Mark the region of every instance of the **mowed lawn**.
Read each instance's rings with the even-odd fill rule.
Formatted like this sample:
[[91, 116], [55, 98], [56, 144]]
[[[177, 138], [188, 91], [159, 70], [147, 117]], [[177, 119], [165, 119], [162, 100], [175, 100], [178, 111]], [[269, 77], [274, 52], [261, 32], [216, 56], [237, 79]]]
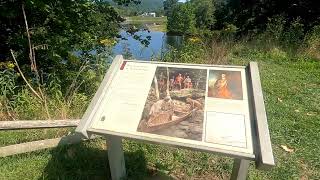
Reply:
[[[258, 60], [261, 75], [271, 136], [276, 163], [276, 167], [269, 171], [263, 171], [255, 170], [254, 164], [251, 165], [248, 179], [320, 179], [320, 66], [320, 62], [315, 60], [279, 59], [272, 60], [268, 57], [252, 56], [234, 57], [232, 64], [245, 64], [252, 60]], [[78, 144], [8, 157], [0, 159], [0, 179], [14, 180], [19, 179], [109, 179], [110, 175], [108, 170], [106, 146], [104, 139], [96, 139]], [[127, 171], [129, 179], [150, 179], [160, 176], [164, 179], [174, 178], [179, 179], [228, 179], [232, 169], [232, 159], [218, 156], [211, 154], [192, 151], [158, 145], [151, 145], [129, 141], [125, 141], [124, 146]], [[57, 137], [67, 133], [73, 129], [51, 130], [12, 131], [0, 132], [0, 146], [33, 140]], [[288, 153], [280, 145], [286, 146], [294, 151]]]

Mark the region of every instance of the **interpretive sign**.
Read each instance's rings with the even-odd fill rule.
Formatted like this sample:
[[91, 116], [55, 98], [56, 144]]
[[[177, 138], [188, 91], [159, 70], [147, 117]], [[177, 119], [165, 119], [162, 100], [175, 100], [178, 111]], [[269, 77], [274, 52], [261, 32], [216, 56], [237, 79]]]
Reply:
[[[264, 108], [263, 99], [261, 104], [262, 93], [259, 79], [254, 81], [249, 67], [243, 66], [224, 66], [166, 63], [145, 61], [125, 60], [121, 56], [117, 56], [114, 61], [76, 131], [80, 132], [87, 137], [94, 134], [134, 139], [177, 146], [218, 153], [242, 159], [254, 160], [261, 156], [261, 146], [267, 145], [267, 151], [271, 151], [271, 160], [268, 162], [262, 159], [260, 164], [269, 166], [274, 164]], [[260, 123], [256, 120], [259, 116], [263, 119]], [[254, 95], [256, 90], [260, 91], [255, 98]], [[259, 86], [254, 91], [253, 86]], [[264, 131], [262, 137], [259, 131]]]

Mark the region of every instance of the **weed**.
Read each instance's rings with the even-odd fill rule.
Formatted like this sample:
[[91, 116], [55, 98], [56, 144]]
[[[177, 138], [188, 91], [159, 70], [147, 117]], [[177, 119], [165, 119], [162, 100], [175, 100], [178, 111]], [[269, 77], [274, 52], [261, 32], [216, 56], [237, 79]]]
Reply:
[[312, 58], [320, 59], [320, 25], [316, 26], [314, 26], [312, 30], [308, 33], [307, 34], [305, 38], [306, 48], [304, 50], [307, 56], [314, 57]]
[[13, 70], [14, 69], [9, 68], [2, 71], [0, 71], [0, 120], [8, 120], [5, 118], [10, 117], [7, 119], [14, 119], [13, 111], [13, 107], [15, 102], [13, 96], [16, 88], [16, 84], [15, 81], [17, 76]]

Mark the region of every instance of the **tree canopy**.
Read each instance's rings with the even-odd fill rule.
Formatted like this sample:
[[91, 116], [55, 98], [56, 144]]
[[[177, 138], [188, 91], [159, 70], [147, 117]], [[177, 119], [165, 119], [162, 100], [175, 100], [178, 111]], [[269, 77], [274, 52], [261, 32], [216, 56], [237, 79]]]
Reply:
[[[262, 0], [264, 1], [256, 0], [211, 0], [191, 0], [184, 3], [179, 3], [174, 0], [167, 0], [163, 2], [165, 10], [168, 16], [169, 24], [174, 24], [169, 20], [176, 21], [176, 19], [170, 17], [179, 12], [171, 13], [173, 9], [176, 11], [180, 9], [184, 10], [175, 6], [184, 6], [189, 3], [192, 7], [194, 16], [196, 24], [197, 32], [205, 30], [221, 30], [226, 28], [231, 25], [236, 27], [238, 34], [247, 34], [251, 32], [264, 32], [271, 20], [277, 17], [283, 17], [284, 21], [286, 21], [281, 23], [286, 27], [290, 27], [292, 23], [298, 23], [302, 25], [303, 32], [309, 31], [311, 29], [315, 26], [320, 24], [320, 2], [316, 0], [310, 0], [306, 1], [298, 0], [284, 0], [280, 1], [276, 0]], [[172, 25], [167, 29], [171, 32], [177, 31], [178, 27], [171, 29]], [[184, 16], [189, 17], [189, 13]], [[179, 32], [183, 31], [181, 28]]]
[[192, 12], [194, 11], [192, 6], [189, 4], [180, 4], [182, 5], [174, 6], [172, 9], [171, 15], [168, 18], [168, 27], [167, 27], [170, 32], [181, 34], [192, 34], [195, 30], [195, 14]]
[[164, 6], [165, 12], [168, 17], [168, 31], [173, 33], [184, 34], [189, 34], [196, 33], [196, 30], [210, 29], [211, 31], [214, 27], [215, 21], [214, 11], [215, 13], [215, 5], [213, 0], [192, 0], [185, 3], [180, 3], [176, 0], [164, 0]]
[[[13, 51], [17, 61], [26, 77], [32, 81], [40, 78], [35, 74], [31, 63], [31, 72], [30, 69], [30, 54], [35, 61], [43, 84], [53, 75], [67, 84], [71, 83], [76, 77], [85, 82], [83, 87], [85, 92], [89, 90], [93, 82], [94, 84], [100, 81], [92, 81], [98, 77], [99, 71], [107, 68], [100, 68], [107, 65], [99, 61], [100, 55], [106, 52], [108, 46], [112, 45], [118, 35], [120, 24], [123, 20], [114, 8], [108, 2], [97, 0], [53, 0], [49, 1], [43, 0], [12, 0], [0, 2], [0, 61], [0, 69], [6, 69], [11, 63], [4, 62], [13, 62], [12, 56], [9, 50]], [[124, 5], [138, 4], [141, 0], [114, 0], [114, 2]], [[83, 71], [80, 76], [78, 71]], [[85, 66], [85, 71], [81, 70]], [[64, 86], [61, 88], [68, 88]]]

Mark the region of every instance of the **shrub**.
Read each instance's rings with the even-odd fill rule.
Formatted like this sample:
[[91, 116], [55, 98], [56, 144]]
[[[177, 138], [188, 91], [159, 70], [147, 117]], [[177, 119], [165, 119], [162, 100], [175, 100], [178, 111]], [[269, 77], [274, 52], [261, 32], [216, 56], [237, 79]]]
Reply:
[[224, 23], [224, 27], [221, 31], [220, 35], [223, 40], [227, 41], [234, 40], [235, 37], [238, 30], [238, 29], [235, 25], [226, 23], [225, 25]]
[[169, 32], [180, 34], [192, 34], [194, 33], [196, 29], [195, 25], [196, 23], [194, 11], [193, 6], [188, 3], [183, 3], [185, 4], [181, 4], [174, 6], [172, 12], [171, 16], [168, 17], [168, 22], [167, 27]]
[[298, 49], [303, 44], [303, 40], [305, 35], [304, 30], [304, 26], [301, 22], [301, 20], [302, 19], [298, 18], [291, 22], [291, 23], [288, 29], [284, 31], [284, 32], [281, 39], [282, 39], [282, 42], [283, 46], [289, 49], [294, 50]]
[[171, 49], [166, 53], [164, 57], [164, 61], [168, 62], [175, 61], [173, 62], [186, 63], [193, 63], [214, 64], [227, 64], [228, 62], [230, 51], [230, 47], [231, 47], [229, 42], [225, 42], [217, 41], [213, 40], [208, 42], [203, 42], [203, 40], [196, 38], [192, 37], [194, 38], [189, 38], [182, 46], [181, 48], [177, 49]]
[[212, 41], [205, 51], [205, 57], [204, 57], [206, 65], [207, 64], [228, 64], [229, 62], [229, 57], [231, 50], [231, 45], [230, 41]]
[[272, 60], [278, 60], [276, 61], [287, 60], [288, 58], [288, 56], [286, 52], [276, 47], [272, 48], [268, 53], [268, 54]]
[[258, 36], [259, 40], [266, 44], [268, 46], [272, 46], [280, 44], [281, 38], [283, 34], [286, 21], [284, 16], [278, 15], [271, 18], [268, 18], [268, 22], [266, 26], [266, 30], [260, 35]]

